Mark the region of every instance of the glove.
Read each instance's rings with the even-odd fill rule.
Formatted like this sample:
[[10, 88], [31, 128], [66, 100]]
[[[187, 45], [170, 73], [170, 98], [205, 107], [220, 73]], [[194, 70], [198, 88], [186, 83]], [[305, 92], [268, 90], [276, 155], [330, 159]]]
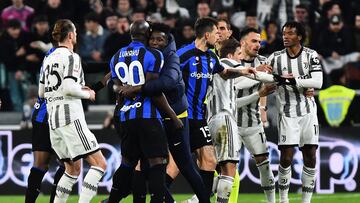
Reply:
[[279, 75], [275, 74], [273, 74], [274, 79], [278, 86], [283, 85], [289, 85], [296, 86], [296, 82], [295, 78], [285, 78]]

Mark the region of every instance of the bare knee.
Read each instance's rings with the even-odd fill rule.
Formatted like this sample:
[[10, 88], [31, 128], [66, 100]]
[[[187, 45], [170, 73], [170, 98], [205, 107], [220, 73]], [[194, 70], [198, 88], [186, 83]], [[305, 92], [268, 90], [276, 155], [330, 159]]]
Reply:
[[198, 161], [199, 167], [199, 168], [203, 170], [210, 171], [215, 170], [217, 163], [217, 161], [215, 155], [214, 148], [211, 146], [204, 146], [203, 148], [199, 149], [198, 157], [199, 163]]
[[105, 172], [107, 165], [106, 161], [105, 159], [101, 152], [102, 151], [98, 151], [86, 157], [86, 161], [92, 166], [98, 167], [103, 169]]
[[223, 175], [234, 177], [235, 177], [236, 169], [236, 163], [234, 162], [222, 162], [224, 163], [220, 163], [220, 168], [222, 176]]
[[166, 169], [166, 173], [171, 177], [174, 179], [176, 178], [180, 171], [179, 170], [176, 164], [173, 159], [170, 159]]
[[74, 161], [76, 162], [69, 161], [71, 162], [65, 162], [65, 172], [70, 175], [74, 176], [78, 176], [80, 175], [81, 165], [80, 161]]
[[267, 155], [257, 155], [259, 156], [255, 156], [254, 158], [256, 162], [256, 164], [259, 164], [263, 162], [268, 159]]

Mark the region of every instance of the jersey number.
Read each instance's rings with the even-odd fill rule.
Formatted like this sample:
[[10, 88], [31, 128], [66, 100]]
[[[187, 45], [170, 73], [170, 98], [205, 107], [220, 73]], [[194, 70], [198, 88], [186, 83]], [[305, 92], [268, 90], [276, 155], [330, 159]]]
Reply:
[[128, 66], [126, 63], [122, 62], [117, 63], [114, 68], [117, 75], [121, 82], [128, 85], [135, 86], [141, 85], [145, 83], [145, 77], [142, 64], [139, 61], [135, 60], [137, 61], [132, 61]]
[[[45, 75], [47, 83], [46, 87], [45, 88], [45, 92], [50, 92], [58, 89], [58, 88], [61, 84], [61, 78], [59, 74], [56, 70], [53, 69], [58, 68], [59, 68], [59, 64], [57, 63], [55, 63], [51, 65], [51, 68], [50, 65], [47, 65], [45, 69]], [[49, 75], [57, 76], [56, 77], [57, 81], [56, 82], [52, 81], [49, 80]], [[52, 84], [56, 84], [52, 86], [51, 86]], [[51, 85], [50, 83], [51, 81]]]

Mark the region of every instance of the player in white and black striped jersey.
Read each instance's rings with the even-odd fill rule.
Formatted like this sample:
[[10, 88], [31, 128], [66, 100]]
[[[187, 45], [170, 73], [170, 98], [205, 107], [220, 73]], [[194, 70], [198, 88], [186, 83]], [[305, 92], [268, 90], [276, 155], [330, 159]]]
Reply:
[[274, 52], [268, 59], [268, 63], [272, 66], [275, 79], [279, 84], [276, 97], [279, 114], [279, 136], [278, 145], [281, 152], [279, 170], [279, 181], [280, 203], [288, 203], [288, 192], [290, 184], [291, 174], [291, 165], [294, 153], [294, 146], [299, 146], [302, 152], [304, 163], [302, 177], [302, 203], [310, 203], [314, 187], [316, 170], [315, 166], [316, 162], [316, 152], [319, 136], [318, 122], [314, 104], [305, 94], [307, 88], [321, 88], [323, 79], [321, 65], [316, 51], [310, 49], [302, 46], [302, 42], [305, 37], [305, 31], [302, 25], [296, 22], [287, 22], [282, 29], [285, 49], [280, 51]]
[[[262, 121], [266, 121], [266, 96], [274, 91], [277, 85], [271, 84], [265, 85], [261, 82], [244, 77], [235, 78], [235, 85], [237, 93], [237, 122], [239, 134], [242, 142], [246, 148], [253, 156], [260, 174], [261, 185], [264, 191], [268, 203], [275, 203], [275, 186], [274, 177], [270, 167], [270, 162], [268, 158], [268, 152], [264, 130]], [[240, 57], [242, 66], [255, 68], [259, 71], [271, 72], [271, 67], [266, 65], [266, 58], [257, 54], [260, 48], [260, 33], [255, 29], [249, 28], [241, 31], [241, 53]], [[263, 119], [260, 119], [260, 113], [262, 114]], [[262, 108], [260, 112], [260, 107], [259, 102]]]
[[74, 25], [70, 20], [63, 19], [57, 21], [54, 27], [52, 34], [53, 39], [59, 44], [58, 48], [47, 57], [43, 63], [44, 70], [39, 85], [39, 97], [45, 97], [49, 117], [50, 137], [51, 144], [58, 157], [65, 163], [65, 173], [58, 182], [54, 202], [65, 202], [70, 194], [73, 186], [75, 184], [80, 173], [81, 163], [79, 159], [83, 158], [88, 162], [91, 167], [85, 177], [79, 199], [79, 203], [88, 203], [96, 194], [98, 184], [104, 173], [106, 168], [106, 162], [104, 157], [99, 149], [98, 143], [93, 133], [88, 129], [85, 119], [81, 99], [95, 100], [95, 92], [89, 88], [84, 87], [84, 74], [81, 65], [80, 58], [73, 50], [76, 40], [76, 29]]

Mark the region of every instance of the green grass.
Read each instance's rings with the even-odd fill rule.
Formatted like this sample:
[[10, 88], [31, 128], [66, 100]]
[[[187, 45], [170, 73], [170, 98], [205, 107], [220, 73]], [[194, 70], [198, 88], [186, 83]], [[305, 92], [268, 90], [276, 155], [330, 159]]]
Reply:
[[[337, 193], [339, 194], [325, 195], [318, 195], [316, 194], [313, 196], [312, 203], [344, 203], [342, 202], [351, 203], [360, 203], [360, 193]], [[241, 194], [240, 192], [238, 203], [264, 203], [264, 194]], [[24, 196], [0, 196], [0, 203], [24, 203]], [[290, 194], [290, 203], [301, 203], [301, 194]], [[182, 195], [178, 194], [173, 196], [178, 203], [182, 201], [187, 199], [192, 196], [189, 194], [184, 194]], [[48, 203], [49, 200], [49, 196], [40, 196], [37, 201], [37, 203]], [[92, 203], [97, 203], [101, 200], [106, 198], [106, 196], [100, 195], [93, 199]], [[68, 203], [76, 203], [78, 199], [78, 196], [71, 196], [68, 201]], [[128, 203], [132, 203], [132, 197], [128, 197], [128, 198], [121, 202]], [[147, 202], [149, 202], [149, 198], [147, 198]], [[214, 202], [214, 198], [213, 200], [212, 202]]]

